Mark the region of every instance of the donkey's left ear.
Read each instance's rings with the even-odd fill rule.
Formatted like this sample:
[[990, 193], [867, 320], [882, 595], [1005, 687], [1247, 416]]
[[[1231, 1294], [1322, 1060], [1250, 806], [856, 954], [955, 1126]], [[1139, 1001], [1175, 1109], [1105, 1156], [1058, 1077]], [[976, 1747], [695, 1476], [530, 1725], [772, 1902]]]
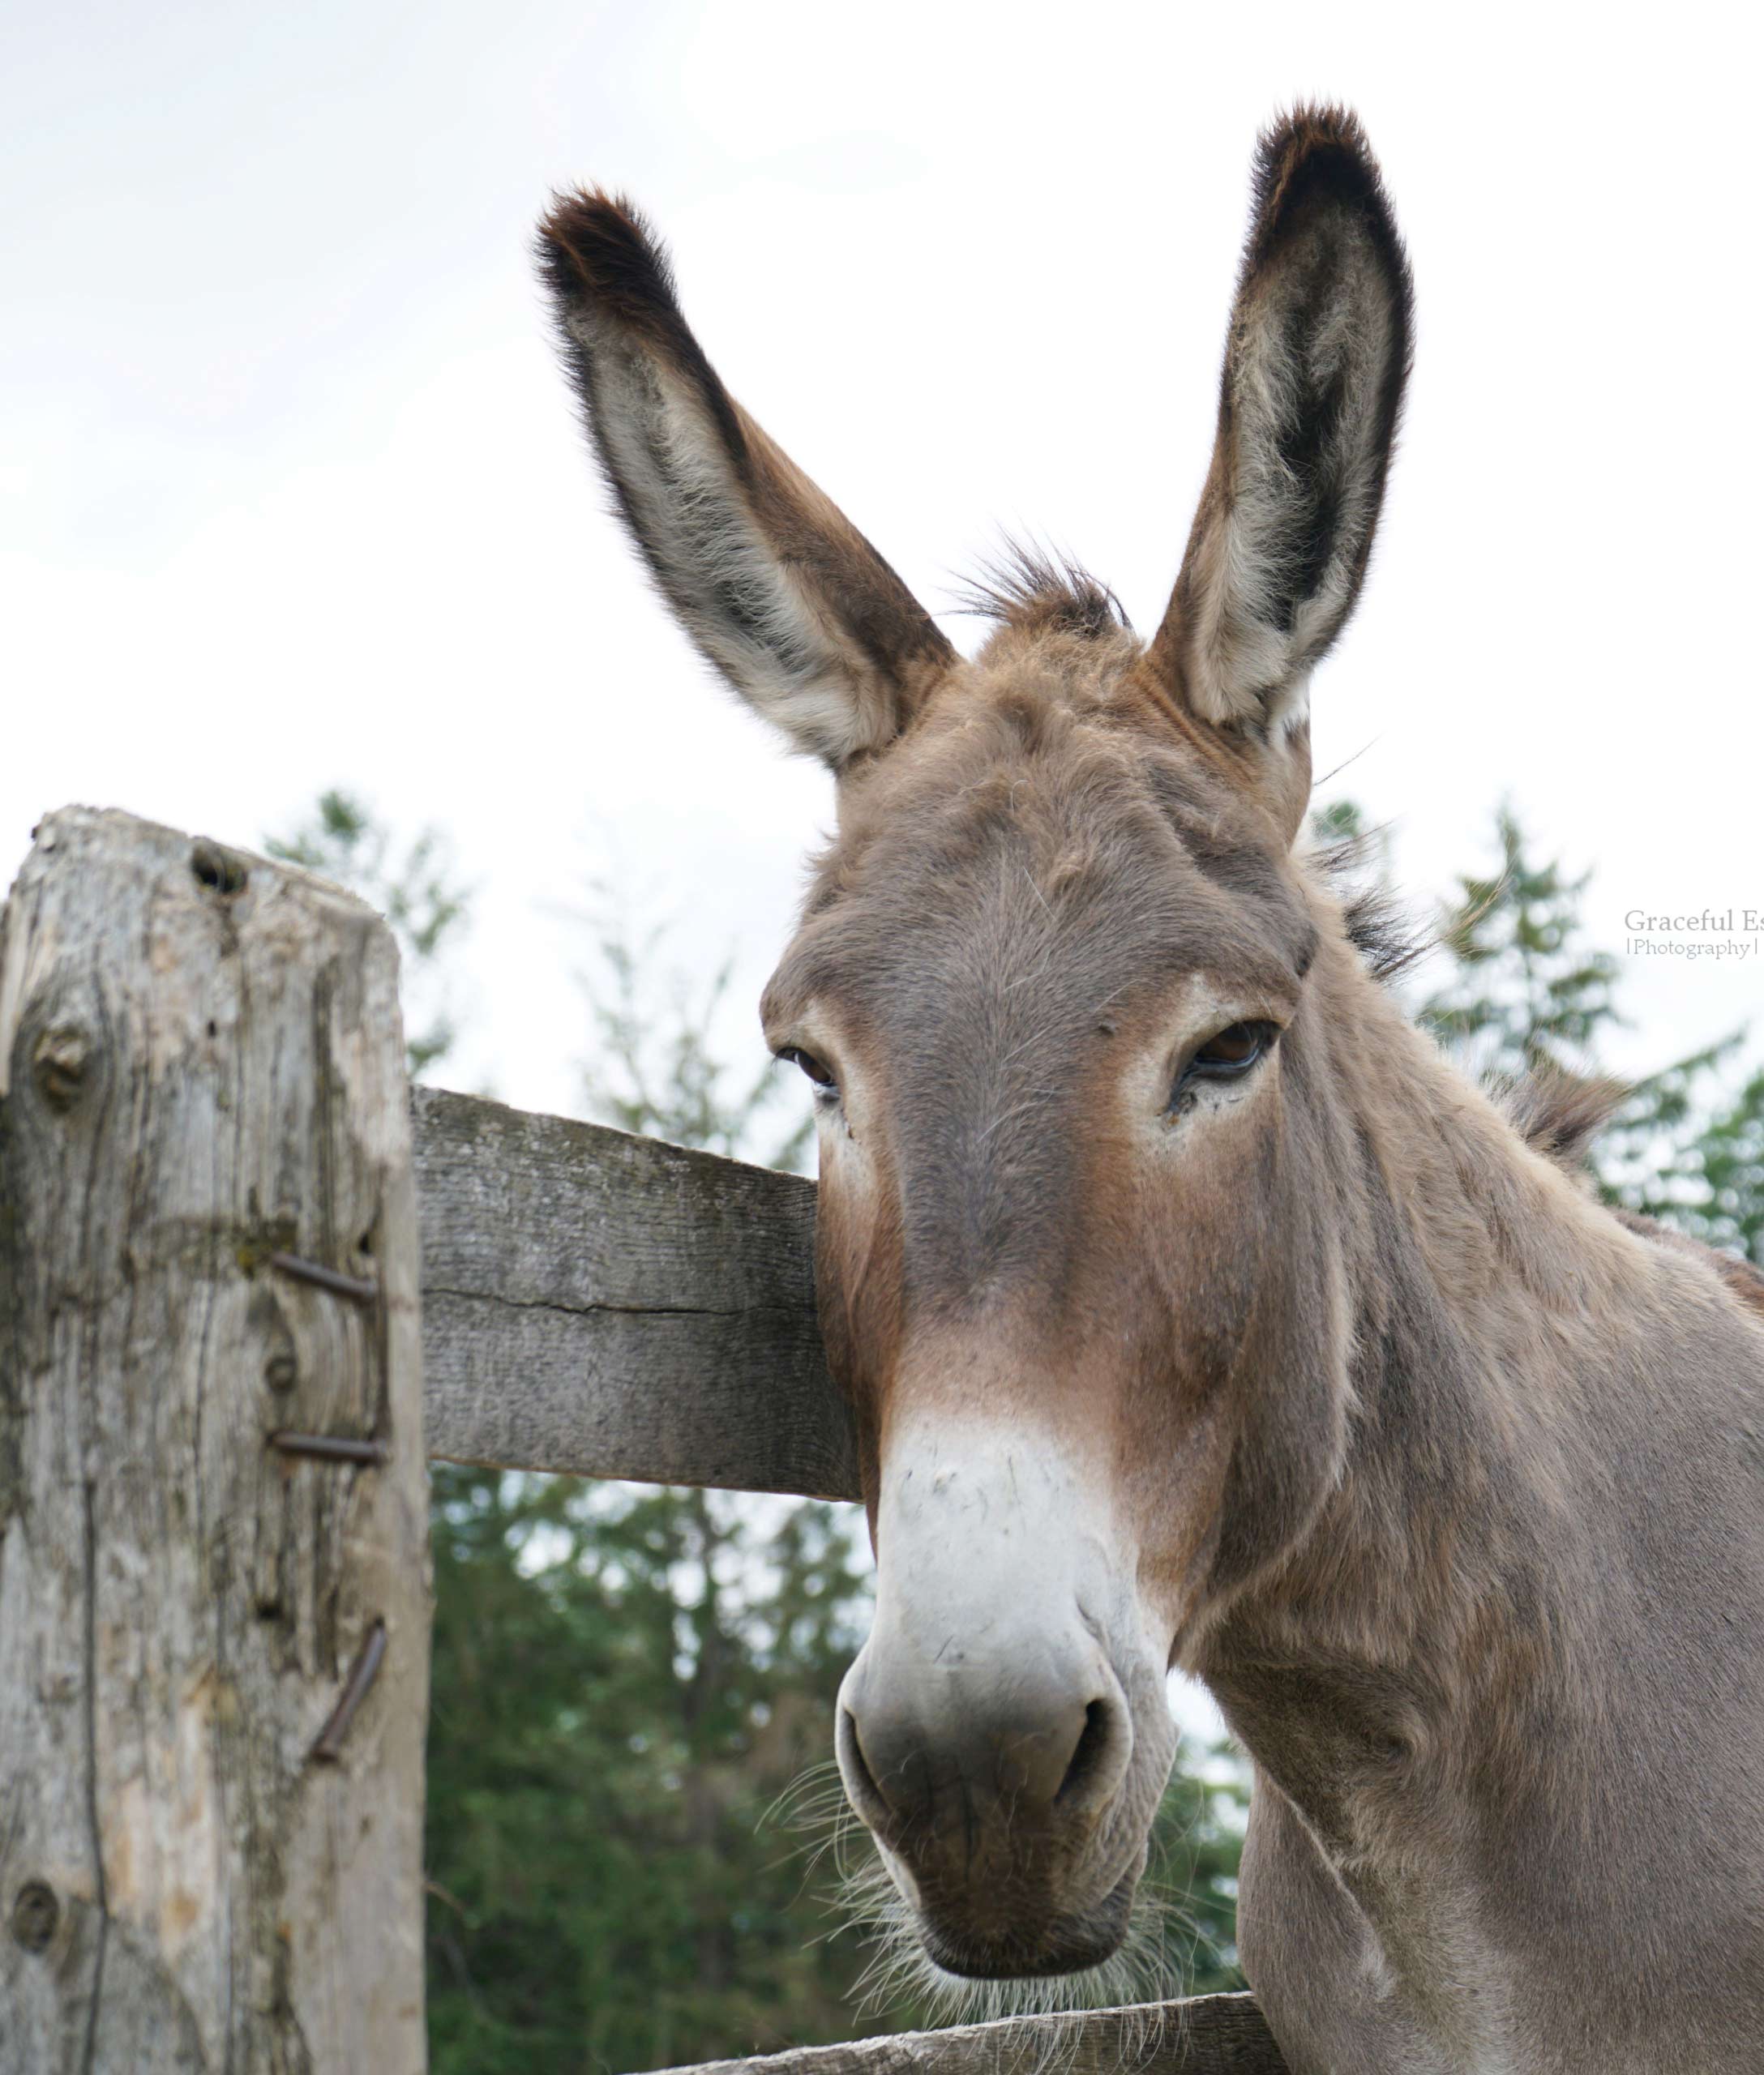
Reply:
[[1361, 587], [1382, 499], [1411, 356], [1411, 286], [1406, 261], [1377, 168], [1356, 118], [1340, 109], [1299, 109], [1262, 137], [1256, 170], [1252, 220], [1228, 335], [1213, 461], [1170, 605], [1150, 654], [1170, 692], [1213, 725], [1271, 742], [1304, 728], [1308, 675], [1347, 621]]

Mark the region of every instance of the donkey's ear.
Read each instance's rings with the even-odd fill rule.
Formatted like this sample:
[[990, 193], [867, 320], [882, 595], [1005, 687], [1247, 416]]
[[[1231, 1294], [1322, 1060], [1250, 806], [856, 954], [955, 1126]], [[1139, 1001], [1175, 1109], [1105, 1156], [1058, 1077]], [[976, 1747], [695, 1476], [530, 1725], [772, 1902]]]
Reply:
[[666, 255], [623, 199], [585, 191], [559, 199], [539, 229], [537, 253], [554, 302], [564, 356], [607, 481], [660, 589], [700, 649], [753, 707], [836, 768], [892, 739], [931, 683], [956, 660], [953, 648], [876, 550], [730, 397], [682, 317]]
[[1173, 691], [1192, 710], [1218, 726], [1272, 732], [1304, 725], [1308, 676], [1352, 611], [1366, 569], [1396, 433], [1411, 353], [1411, 286], [1406, 261], [1377, 165], [1356, 118], [1338, 109], [1299, 109], [1262, 137], [1256, 168], [1252, 220], [1227, 344], [1213, 461], [1171, 603], [1152, 652]]

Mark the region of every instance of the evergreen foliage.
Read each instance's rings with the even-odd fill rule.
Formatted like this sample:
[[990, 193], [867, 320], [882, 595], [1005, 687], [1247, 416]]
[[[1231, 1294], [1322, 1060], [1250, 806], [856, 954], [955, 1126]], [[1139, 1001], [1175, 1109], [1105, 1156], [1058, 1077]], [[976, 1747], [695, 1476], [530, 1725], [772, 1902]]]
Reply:
[[[448, 1010], [442, 953], [456, 949], [469, 920], [470, 891], [455, 878], [448, 845], [438, 830], [426, 828], [400, 850], [396, 850], [389, 832], [358, 795], [333, 788], [320, 795], [312, 812], [291, 836], [267, 838], [264, 846], [269, 856], [313, 871], [354, 892], [382, 913], [392, 931], [401, 956], [401, 992], [407, 1025], [407, 1067], [411, 1080], [421, 1080], [450, 1052], [457, 1038], [457, 1024]], [[413, 1033], [409, 1027], [420, 1008], [426, 1012], [424, 1027]]]
[[[1596, 1075], [1600, 1042], [1622, 1020], [1615, 993], [1621, 969], [1614, 956], [1586, 944], [1582, 906], [1591, 873], [1569, 877], [1557, 861], [1539, 861], [1510, 807], [1496, 813], [1496, 869], [1461, 879], [1459, 899], [1444, 916], [1438, 941], [1451, 962], [1444, 984], [1420, 1003], [1418, 1018], [1480, 1077], [1500, 1084], [1537, 1072]], [[1612, 1204], [1662, 1219], [1704, 1242], [1764, 1264], [1764, 1069], [1733, 1088], [1732, 1071], [1748, 1034], [1742, 1028], [1632, 1084], [1591, 1149], [1590, 1166], [1599, 1191]]]

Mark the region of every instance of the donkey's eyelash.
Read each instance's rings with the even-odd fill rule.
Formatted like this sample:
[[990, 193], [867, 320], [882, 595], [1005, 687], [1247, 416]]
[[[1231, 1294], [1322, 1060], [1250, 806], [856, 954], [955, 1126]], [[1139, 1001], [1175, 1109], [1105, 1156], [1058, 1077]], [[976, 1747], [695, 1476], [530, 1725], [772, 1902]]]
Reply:
[[836, 1100], [839, 1092], [837, 1077], [831, 1068], [813, 1055], [799, 1046], [786, 1045], [779, 1048], [773, 1055], [779, 1063], [795, 1064], [813, 1085], [816, 1098], [818, 1102]]

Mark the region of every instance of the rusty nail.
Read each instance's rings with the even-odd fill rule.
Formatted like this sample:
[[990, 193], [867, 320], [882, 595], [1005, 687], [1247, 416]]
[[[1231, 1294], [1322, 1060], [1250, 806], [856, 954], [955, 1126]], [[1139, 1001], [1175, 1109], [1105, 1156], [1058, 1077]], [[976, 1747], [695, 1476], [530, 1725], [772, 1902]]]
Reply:
[[284, 1453], [339, 1462], [375, 1465], [385, 1464], [391, 1457], [386, 1444], [375, 1440], [306, 1434], [284, 1430], [270, 1434], [270, 1445]]
[[15, 1940], [28, 1952], [42, 1953], [52, 1941], [59, 1920], [59, 1902], [52, 1888], [41, 1879], [24, 1882], [15, 1898], [11, 1917], [11, 1930]]
[[341, 1756], [341, 1748], [354, 1717], [378, 1674], [386, 1650], [387, 1637], [384, 1619], [375, 1619], [352, 1667], [332, 1713], [313, 1747], [310, 1756], [317, 1761], [337, 1762]]
[[268, 1256], [269, 1265], [295, 1279], [303, 1281], [357, 1302], [371, 1303], [379, 1296], [378, 1285], [374, 1281], [351, 1277], [293, 1255], [278, 1251]]

